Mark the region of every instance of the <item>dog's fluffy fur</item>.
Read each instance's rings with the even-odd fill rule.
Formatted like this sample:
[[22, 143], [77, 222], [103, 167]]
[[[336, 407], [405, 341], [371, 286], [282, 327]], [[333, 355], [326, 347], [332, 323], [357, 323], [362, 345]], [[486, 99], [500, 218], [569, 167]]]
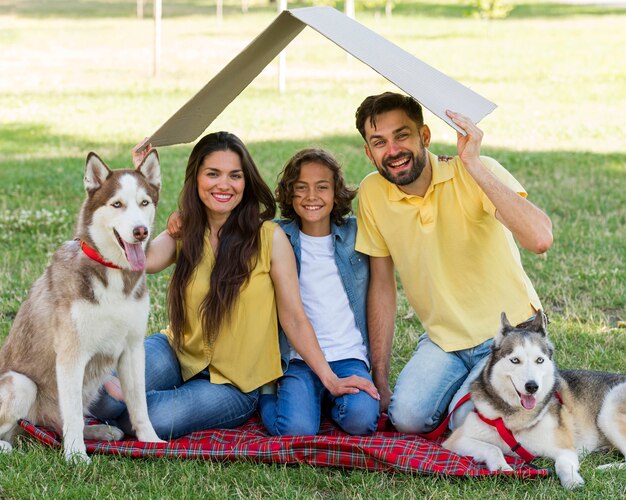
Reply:
[[[579, 472], [579, 456], [583, 453], [613, 446], [626, 456], [626, 375], [579, 370], [573, 371], [559, 371], [553, 360], [554, 349], [547, 337], [545, 316], [540, 310], [534, 319], [525, 329], [511, 326], [503, 312], [501, 330], [495, 338], [490, 356], [482, 373], [471, 385], [471, 397], [477, 411], [489, 419], [502, 418], [505, 425], [522, 445], [535, 456], [549, 457], [555, 461], [555, 469], [563, 487], [574, 488], [585, 483]], [[490, 470], [511, 470], [502, 453], [513, 454], [494, 428], [481, 420], [476, 413], [470, 413], [462, 425], [444, 442], [443, 446], [459, 454], [471, 456], [476, 460], [485, 463]], [[626, 464], [614, 464], [622, 468]]]
[[[113, 370], [117, 369], [133, 427], [139, 440], [155, 442], [159, 440], [148, 418], [145, 391], [145, 362], [143, 346], [149, 311], [149, 300], [144, 269], [146, 250], [158, 200], [161, 182], [158, 156], [154, 150], [136, 170], [110, 170], [96, 154], [90, 152], [86, 162], [84, 184], [87, 195], [81, 209], [76, 229], [76, 240], [66, 242], [56, 251], [43, 275], [34, 283], [27, 298], [19, 310], [7, 340], [0, 354], [0, 448], [11, 450], [10, 442], [17, 428], [17, 420], [23, 418], [51, 428], [63, 435], [66, 460], [88, 461], [82, 432], [89, 438], [118, 439], [123, 435], [119, 429], [97, 426], [84, 428], [83, 411], [94, 399], [102, 382]], [[82, 240], [98, 251], [103, 258], [122, 269], [109, 268], [84, 255], [78, 240]]]

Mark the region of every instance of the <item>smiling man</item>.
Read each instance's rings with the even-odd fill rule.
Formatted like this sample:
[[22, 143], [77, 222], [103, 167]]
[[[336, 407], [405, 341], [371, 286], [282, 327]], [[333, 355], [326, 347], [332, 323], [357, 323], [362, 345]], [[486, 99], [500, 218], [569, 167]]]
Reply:
[[[492, 338], [498, 331], [501, 311], [505, 311], [515, 324], [528, 319], [541, 307], [539, 299], [522, 266], [515, 238], [522, 247], [535, 253], [544, 253], [552, 245], [552, 226], [548, 216], [526, 199], [526, 192], [516, 179], [495, 160], [479, 155], [483, 132], [465, 116], [449, 111], [448, 115], [467, 135], [457, 134], [457, 156], [443, 161], [428, 151], [431, 139], [430, 129], [423, 122], [421, 106], [411, 97], [389, 92], [364, 99], [356, 114], [356, 126], [365, 141], [365, 152], [377, 171], [363, 179], [359, 192], [357, 250], [370, 256], [371, 273], [367, 304], [373, 378], [381, 397], [381, 410], [387, 409], [393, 425], [402, 432], [424, 433], [434, 429], [460, 397], [467, 392], [470, 382], [479, 372], [490, 349]], [[396, 301], [396, 269], [407, 297], [426, 331], [420, 338], [413, 356], [401, 372], [392, 396], [389, 384], [390, 357], [395, 323]], [[456, 427], [470, 409], [465, 408], [452, 419]]]

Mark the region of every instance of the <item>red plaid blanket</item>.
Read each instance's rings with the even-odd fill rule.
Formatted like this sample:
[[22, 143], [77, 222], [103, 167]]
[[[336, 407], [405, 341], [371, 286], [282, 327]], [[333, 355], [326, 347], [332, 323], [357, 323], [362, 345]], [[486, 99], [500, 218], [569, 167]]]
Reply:
[[[117, 442], [86, 441], [87, 451], [91, 453], [113, 454], [129, 457], [168, 457], [228, 461], [243, 460], [270, 463], [296, 464], [301, 463], [318, 466], [364, 469], [374, 471], [397, 471], [405, 473], [417, 473], [462, 476], [483, 476], [495, 474], [505, 474], [529, 478], [549, 476], [549, 471], [525, 464], [519, 459], [512, 462], [513, 472], [491, 472], [482, 465], [444, 449], [439, 444], [441, 440], [429, 441], [420, 436], [380, 430], [370, 436], [360, 437], [348, 435], [329, 422], [324, 422], [317, 436], [272, 437], [267, 434], [258, 415], [239, 428], [230, 430], [222, 429], [196, 432], [184, 437], [164, 443], [145, 443], [130, 439]], [[40, 442], [52, 447], [61, 447], [61, 439], [57, 434], [45, 428], [36, 426], [25, 420], [20, 420], [20, 426]], [[385, 429], [385, 422], [381, 422], [378, 429]]]

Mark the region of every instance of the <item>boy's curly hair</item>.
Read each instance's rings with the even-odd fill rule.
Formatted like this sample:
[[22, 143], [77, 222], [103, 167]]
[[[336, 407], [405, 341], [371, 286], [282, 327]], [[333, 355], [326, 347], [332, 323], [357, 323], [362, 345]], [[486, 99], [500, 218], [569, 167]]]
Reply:
[[334, 203], [330, 221], [337, 225], [343, 225], [345, 217], [352, 212], [351, 202], [357, 196], [357, 189], [347, 188], [339, 163], [329, 152], [319, 148], [308, 148], [299, 151], [288, 161], [278, 177], [278, 182], [275, 194], [283, 218], [297, 221], [300, 225], [300, 218], [295, 211], [292, 202], [294, 191], [293, 186], [299, 177], [302, 165], [308, 163], [319, 163], [330, 169], [333, 174], [334, 184]]

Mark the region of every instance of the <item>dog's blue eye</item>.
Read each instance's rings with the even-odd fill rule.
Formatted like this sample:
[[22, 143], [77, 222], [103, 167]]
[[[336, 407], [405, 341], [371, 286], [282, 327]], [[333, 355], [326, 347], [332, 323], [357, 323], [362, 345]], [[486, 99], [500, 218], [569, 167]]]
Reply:
[[515, 364], [519, 364], [520, 362], [518, 358], [515, 357], [510, 359], [511, 363]]
[[115, 208], [120, 208], [122, 207], [122, 203], [119, 201], [117, 201], [111, 204], [111, 206]]
[[141, 206], [147, 206], [149, 205], [149, 201], [148, 200], [144, 200], [141, 202]]
[[538, 359], [537, 357], [536, 363], [538, 364], [542, 364], [544, 362], [544, 358], [540, 357]]

